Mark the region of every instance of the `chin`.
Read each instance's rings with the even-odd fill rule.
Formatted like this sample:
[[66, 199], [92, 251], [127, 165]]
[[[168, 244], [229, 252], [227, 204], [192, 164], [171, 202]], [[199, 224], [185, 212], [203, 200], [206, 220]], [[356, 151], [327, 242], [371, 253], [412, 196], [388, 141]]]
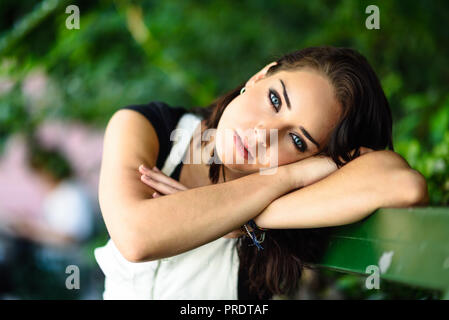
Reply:
[[233, 165], [229, 165], [226, 167], [230, 170], [241, 173], [249, 173], [249, 171], [244, 165], [240, 164], [235, 164]]
[[232, 171], [247, 175], [253, 173], [260, 171], [259, 170], [259, 166], [258, 166], [254, 164], [228, 164], [230, 165], [225, 165], [227, 169], [231, 170]]

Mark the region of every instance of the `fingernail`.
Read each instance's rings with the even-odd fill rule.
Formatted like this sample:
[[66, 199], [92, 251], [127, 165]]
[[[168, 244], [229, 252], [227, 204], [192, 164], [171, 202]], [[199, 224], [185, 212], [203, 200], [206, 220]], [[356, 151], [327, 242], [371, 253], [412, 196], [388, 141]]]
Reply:
[[146, 172], [150, 170], [146, 167], [146, 166], [142, 164], [139, 168], [141, 170]]

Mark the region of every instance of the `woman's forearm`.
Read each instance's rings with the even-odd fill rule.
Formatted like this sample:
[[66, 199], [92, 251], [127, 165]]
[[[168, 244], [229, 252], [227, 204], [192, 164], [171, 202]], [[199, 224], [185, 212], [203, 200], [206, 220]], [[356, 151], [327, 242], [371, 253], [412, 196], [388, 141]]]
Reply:
[[427, 188], [424, 178], [416, 171], [412, 170], [404, 160], [390, 151], [382, 151], [357, 158], [322, 180], [310, 185], [285, 195], [275, 200], [254, 219], [257, 225], [264, 228], [282, 229], [297, 228], [313, 228], [341, 225], [359, 221], [380, 207], [403, 207], [415, 205], [423, 202], [427, 197]]
[[275, 199], [290, 191], [292, 187], [287, 171], [280, 166], [275, 174], [264, 174], [254, 173], [228, 182], [191, 189], [152, 199], [143, 200], [122, 214], [123, 228], [128, 228], [133, 235], [133, 241], [129, 244], [135, 247], [133, 261], [147, 261], [175, 255], [195, 248], [217, 239], [237, 228], [256, 216]]

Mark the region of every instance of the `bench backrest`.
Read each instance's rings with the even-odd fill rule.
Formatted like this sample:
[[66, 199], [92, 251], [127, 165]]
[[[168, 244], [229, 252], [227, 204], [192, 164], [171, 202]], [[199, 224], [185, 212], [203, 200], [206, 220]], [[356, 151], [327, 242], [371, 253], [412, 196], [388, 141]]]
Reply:
[[449, 207], [415, 207], [413, 208], [384, 208], [377, 210], [366, 218], [356, 223], [333, 228], [330, 237], [329, 246], [319, 266], [343, 272], [371, 275], [372, 271], [367, 272], [367, 267], [373, 265], [379, 268], [381, 278], [419, 287], [442, 290], [445, 294], [443, 298], [449, 298]]

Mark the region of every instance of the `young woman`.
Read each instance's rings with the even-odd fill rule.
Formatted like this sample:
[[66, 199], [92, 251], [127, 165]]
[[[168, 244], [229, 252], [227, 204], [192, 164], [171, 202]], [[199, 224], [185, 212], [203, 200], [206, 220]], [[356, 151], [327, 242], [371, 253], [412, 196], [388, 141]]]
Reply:
[[[364, 57], [353, 49], [324, 46], [308, 48], [290, 53], [267, 65], [248, 80], [212, 103], [208, 108], [194, 108], [189, 111], [181, 107], [171, 107], [161, 102], [126, 107], [116, 112], [110, 120], [106, 129], [99, 190], [99, 200], [104, 220], [111, 238], [106, 245], [95, 250], [96, 259], [106, 276], [104, 299], [267, 299], [276, 294], [290, 295], [296, 290], [303, 268], [318, 260], [326, 244], [326, 227], [341, 225], [358, 221], [380, 207], [400, 207], [424, 204], [428, 201], [426, 181], [420, 173], [410, 168], [404, 159], [393, 151], [391, 112], [378, 78]], [[175, 129], [182, 129], [187, 139], [172, 141], [169, 134]], [[205, 129], [215, 129], [216, 136], [204, 138]], [[195, 154], [208, 155], [195, 162]], [[259, 150], [265, 150], [264, 162], [259, 155]], [[223, 161], [227, 154], [233, 155], [231, 161]], [[277, 139], [270, 139], [273, 129], [277, 134]], [[235, 140], [225, 139], [231, 131]], [[255, 134], [253, 139], [248, 139], [248, 132]]]

